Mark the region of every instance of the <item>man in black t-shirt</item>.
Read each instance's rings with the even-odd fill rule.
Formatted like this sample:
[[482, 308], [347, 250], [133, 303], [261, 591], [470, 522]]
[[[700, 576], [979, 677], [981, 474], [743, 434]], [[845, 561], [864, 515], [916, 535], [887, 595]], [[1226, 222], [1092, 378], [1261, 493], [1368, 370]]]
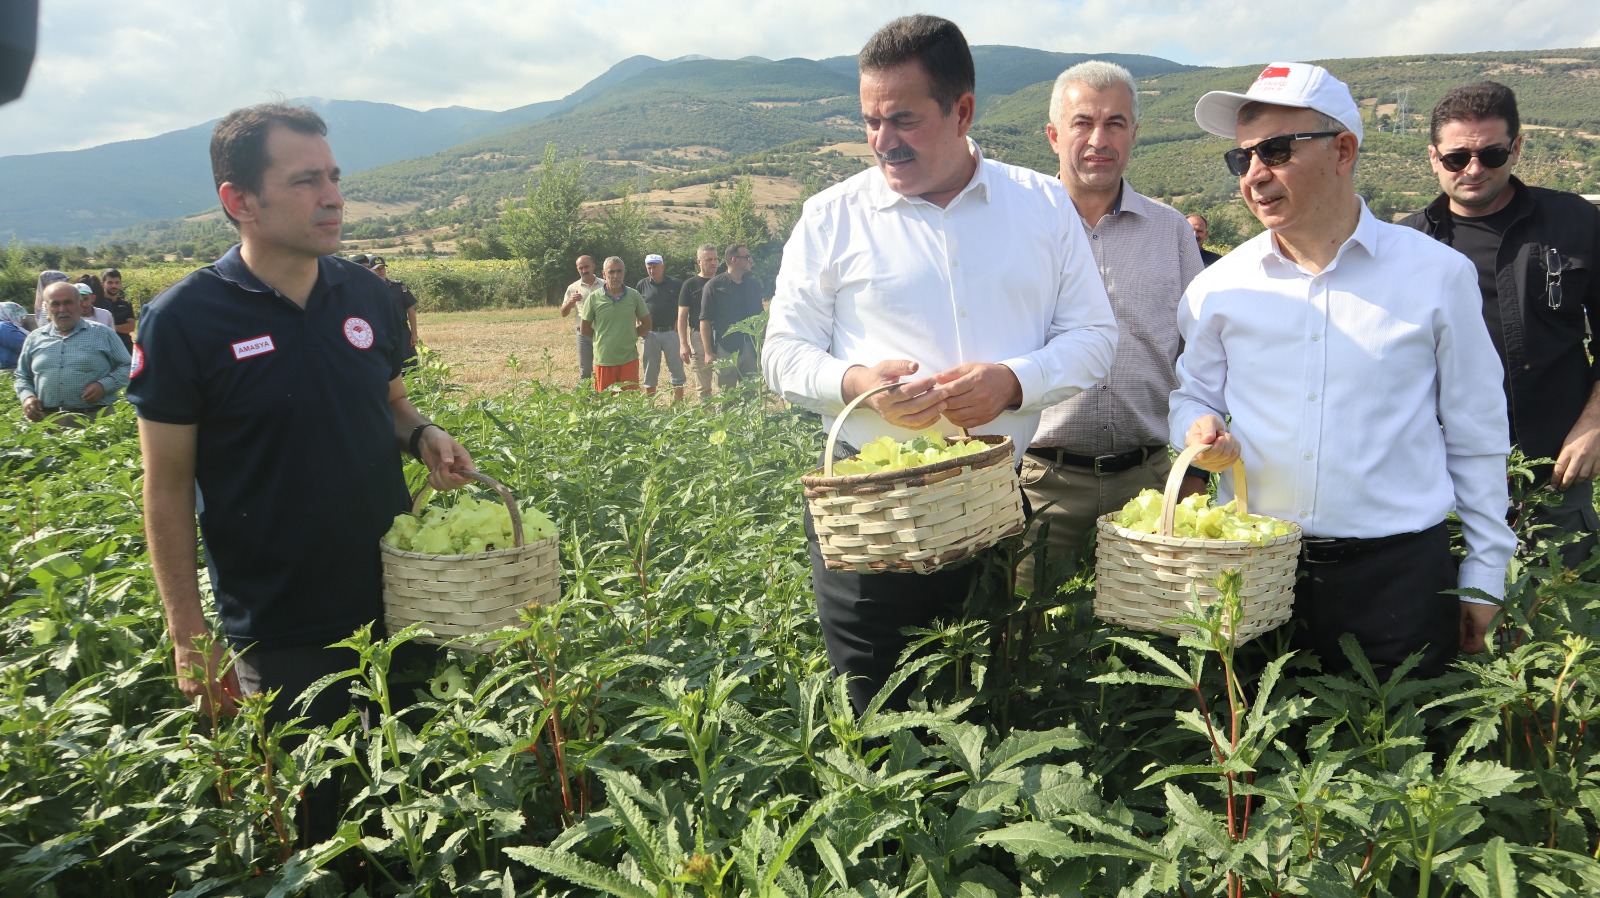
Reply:
[[712, 395], [712, 370], [706, 360], [705, 346], [699, 326], [702, 291], [706, 282], [716, 275], [719, 261], [716, 245], [707, 243], [700, 246], [697, 252], [697, 273], [684, 281], [680, 291], [679, 306], [676, 318], [681, 361], [691, 363], [697, 383], [697, 395], [703, 402]]
[[731, 244], [727, 250], [727, 271], [710, 279], [702, 290], [700, 324], [708, 364], [718, 359], [736, 360], [736, 365], [718, 372], [721, 388], [729, 388], [745, 377], [758, 376], [760, 369], [753, 340], [748, 334], [728, 332], [732, 325], [763, 312], [764, 285], [751, 272], [753, 265], [751, 250], [744, 244]]
[[1559, 503], [1521, 509], [1533, 523], [1584, 537], [1562, 550], [1569, 567], [1587, 558], [1595, 546], [1600, 525], [1593, 503], [1593, 479], [1600, 470], [1600, 368], [1586, 352], [1587, 335], [1600, 325], [1600, 278], [1591, 267], [1600, 254], [1600, 211], [1578, 195], [1525, 185], [1511, 173], [1523, 145], [1515, 94], [1496, 82], [1482, 82], [1452, 89], [1436, 104], [1431, 117], [1429, 159], [1444, 192], [1426, 209], [1401, 221], [1463, 252], [1477, 268], [1486, 326], [1503, 363], [1513, 442], [1530, 458], [1553, 458], [1554, 464], [1535, 468], [1539, 484], [1547, 482], [1562, 494]]
[[[458, 488], [473, 462], [461, 444], [411, 406], [399, 373], [409, 347], [403, 325], [382, 283], [355, 265], [330, 255], [339, 248], [343, 202], [324, 122], [310, 108], [267, 103], [232, 112], [215, 126], [211, 143], [214, 179], [225, 215], [238, 229], [241, 242], [215, 263], [191, 274], [145, 307], [133, 358], [128, 398], [137, 410], [145, 472], [144, 499], [151, 560], [174, 646], [178, 688], [219, 713], [233, 713], [235, 697], [282, 689], [268, 716], [269, 724], [303, 714], [316, 726], [339, 720], [353, 705], [348, 689], [330, 685], [304, 710], [291, 704], [310, 684], [355, 666], [353, 651], [328, 647], [369, 623], [382, 632], [381, 536], [408, 503], [401, 452], [409, 450], [427, 465], [434, 489]], [[212, 629], [203, 612], [195, 564], [196, 492], [203, 498], [200, 524], [224, 637], [233, 654], [231, 671], [223, 649], [206, 644]], [[300, 833], [304, 844], [331, 837], [338, 813], [335, 787], [301, 803], [312, 820]]]
[[131, 353], [133, 344], [133, 337], [136, 325], [133, 307], [122, 292], [122, 276], [117, 268], [106, 268], [101, 275], [102, 288], [106, 302], [105, 307], [113, 317], [114, 329], [127, 350]]
[[663, 358], [666, 362], [674, 392], [674, 402], [681, 402], [684, 397], [685, 374], [681, 358], [676, 323], [682, 283], [676, 278], [666, 274], [664, 260], [660, 254], [651, 253], [645, 256], [646, 277], [637, 282], [636, 288], [646, 302], [652, 323], [652, 330], [644, 336], [641, 353], [643, 385], [648, 396], [655, 394]]
[[404, 365], [407, 369], [416, 365], [415, 350], [419, 335], [416, 311], [417, 300], [405, 283], [388, 277], [386, 263], [381, 256], [373, 255], [370, 260], [370, 270], [384, 281], [397, 312], [401, 317], [406, 326], [408, 342], [408, 358]]

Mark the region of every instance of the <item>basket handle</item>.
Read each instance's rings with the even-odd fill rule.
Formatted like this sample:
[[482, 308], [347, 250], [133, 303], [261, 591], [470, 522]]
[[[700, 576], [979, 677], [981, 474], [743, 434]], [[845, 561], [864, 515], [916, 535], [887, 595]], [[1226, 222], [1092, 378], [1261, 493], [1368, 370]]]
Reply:
[[[871, 396], [900, 385], [898, 381], [878, 385], [859, 394], [845, 406], [837, 416], [829, 432], [825, 447], [824, 458], [824, 477], [833, 477], [834, 451], [838, 436], [846, 417], [863, 402]], [[970, 435], [965, 427], [959, 427], [959, 432], [963, 439], [969, 439]]]
[[[1195, 456], [1211, 447], [1206, 444], [1196, 444], [1186, 448], [1173, 463], [1164, 488], [1159, 535], [1170, 538], [1174, 535], [1175, 513], [1182, 481]], [[1237, 514], [1248, 514], [1247, 485], [1242, 457], [1233, 464], [1235, 501]]]
[[[519, 549], [525, 545], [523, 527], [520, 512], [512, 495], [507, 487], [491, 477], [478, 471], [454, 471], [456, 475], [473, 480], [493, 488], [497, 491], [509, 511], [515, 546]], [[432, 494], [433, 489], [425, 483], [413, 497], [411, 513], [418, 517], [426, 499]]]

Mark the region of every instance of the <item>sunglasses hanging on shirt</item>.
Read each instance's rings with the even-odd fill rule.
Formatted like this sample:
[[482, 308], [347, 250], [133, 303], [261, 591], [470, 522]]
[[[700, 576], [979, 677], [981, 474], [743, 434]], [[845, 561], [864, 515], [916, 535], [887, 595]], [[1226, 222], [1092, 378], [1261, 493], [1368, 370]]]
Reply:
[[1475, 151], [1457, 151], [1439, 154], [1438, 159], [1441, 165], [1448, 171], [1454, 173], [1464, 170], [1475, 156], [1486, 169], [1497, 169], [1505, 165], [1512, 155], [1512, 151], [1509, 147], [1494, 146]]

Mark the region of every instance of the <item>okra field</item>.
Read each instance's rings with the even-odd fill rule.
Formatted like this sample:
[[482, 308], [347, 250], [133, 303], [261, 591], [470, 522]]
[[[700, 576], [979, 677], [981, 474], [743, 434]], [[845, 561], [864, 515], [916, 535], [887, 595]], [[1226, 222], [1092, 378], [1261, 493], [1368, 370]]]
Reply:
[[[180, 700], [142, 531], [136, 421], [127, 405], [84, 430], [46, 430], [9, 413], [0, 423], [0, 692], [0, 894], [22, 896], [734, 896], [1418, 896], [1591, 896], [1600, 893], [1600, 757], [1592, 723], [1600, 717], [1600, 592], [1542, 540], [1517, 555], [1499, 644], [1434, 681], [1324, 675], [1275, 633], [1236, 651], [1207, 619], [1183, 642], [1111, 628], [1091, 616], [1092, 570], [1053, 569], [1023, 598], [1006, 563], [988, 561], [965, 619], [922, 634], [927, 651], [902, 671], [918, 684], [911, 712], [853, 714], [827, 663], [813, 609], [797, 478], [814, 465], [823, 439], [815, 417], [780, 407], [756, 389], [675, 406], [537, 383], [482, 399], [455, 389], [437, 357], [409, 376], [413, 401], [467, 444], [480, 468], [551, 513], [561, 530], [562, 592], [491, 655], [452, 649], [411, 713], [383, 716], [364, 734], [353, 715], [287, 751], [253, 699], [236, 718], [211, 719]], [[340, 772], [344, 816], [334, 839], [300, 850], [293, 819], [302, 788]], [[362, 687], [380, 711], [394, 702], [380, 679], [399, 640], [355, 634]], [[1008, 561], [1030, 550], [1029, 535], [1006, 544]]]

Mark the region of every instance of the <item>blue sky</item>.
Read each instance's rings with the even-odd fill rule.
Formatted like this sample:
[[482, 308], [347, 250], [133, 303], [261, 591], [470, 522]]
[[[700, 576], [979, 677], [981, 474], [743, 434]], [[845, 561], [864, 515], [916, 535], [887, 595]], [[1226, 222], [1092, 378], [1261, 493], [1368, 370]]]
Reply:
[[975, 44], [1010, 44], [1066, 52], [1150, 54], [1197, 65], [1246, 65], [1278, 60], [1600, 46], [1600, 17], [1594, 0], [1342, 0], [1308, 16], [1306, 4], [1232, 0], [1001, 0], [864, 4], [856, 0], [699, 0], [693, 4], [637, 0], [553, 3], [543, 0], [339, 0], [41, 0], [40, 47], [24, 98], [0, 109], [0, 155], [72, 149], [187, 127], [276, 94], [388, 102], [419, 109], [456, 105], [498, 110], [563, 96], [627, 56], [822, 57], [855, 53], [874, 29], [899, 13], [928, 12], [952, 18]]

